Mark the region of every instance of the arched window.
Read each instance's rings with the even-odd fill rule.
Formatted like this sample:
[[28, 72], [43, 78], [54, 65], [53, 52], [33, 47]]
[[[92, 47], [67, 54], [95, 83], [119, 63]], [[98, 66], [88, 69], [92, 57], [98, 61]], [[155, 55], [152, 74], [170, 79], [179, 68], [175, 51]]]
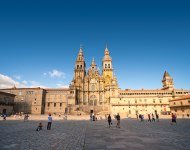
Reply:
[[80, 69], [82, 69], [82, 65], [81, 64]]
[[77, 69], [79, 69], [79, 65], [77, 65]]
[[107, 64], [105, 64], [105, 68], [107, 68]]
[[110, 68], [110, 64], [108, 64], [108, 68]]

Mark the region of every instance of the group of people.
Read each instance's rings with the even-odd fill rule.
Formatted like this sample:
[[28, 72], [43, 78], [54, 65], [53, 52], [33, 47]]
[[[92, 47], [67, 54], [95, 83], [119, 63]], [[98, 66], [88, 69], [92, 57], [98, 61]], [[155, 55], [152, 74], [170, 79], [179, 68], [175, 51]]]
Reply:
[[[148, 122], [155, 122], [157, 120], [158, 123], [159, 121], [159, 116], [156, 112], [155, 116], [154, 116], [153, 112], [152, 114], [148, 114]], [[140, 114], [138, 114], [140, 115], [136, 114], [137, 116], [138, 121], [140, 119], [141, 122], [144, 121], [144, 115]], [[156, 115], [156, 120], [155, 118]]]
[[[148, 122], [155, 122], [155, 121], [159, 122], [159, 116], [156, 112], [155, 117], [154, 114], [148, 114]], [[116, 128], [120, 128], [120, 117], [119, 112], [115, 117], [115, 118], [117, 121]], [[171, 116], [172, 120], [172, 123], [170, 124], [177, 124], [177, 117], [173, 112]], [[112, 124], [112, 119], [110, 113], [107, 118], [109, 127], [110, 128]], [[140, 119], [140, 121], [144, 121], [144, 115], [139, 114], [138, 116], [137, 114], [137, 119]], [[156, 115], [156, 120], [155, 118]]]
[[[153, 112], [152, 114], [148, 114], [148, 122], [155, 122], [157, 120], [158, 123], [159, 121], [159, 116], [156, 112], [155, 116], [154, 116]], [[155, 118], [156, 115], [156, 120]]]
[[[115, 116], [116, 121], [117, 119], [116, 128], [120, 128], [120, 118], [121, 120], [119, 113]], [[108, 118], [108, 121], [109, 129], [113, 123], [112, 124], [112, 119], [110, 114], [109, 113], [107, 120]]]
[[92, 113], [90, 115], [90, 121], [97, 121], [97, 117]]
[[[48, 117], [47, 130], [51, 130], [51, 126], [53, 121], [51, 114], [50, 113]], [[41, 131], [43, 128], [43, 126], [41, 122], [40, 122], [36, 130], [37, 131]]]

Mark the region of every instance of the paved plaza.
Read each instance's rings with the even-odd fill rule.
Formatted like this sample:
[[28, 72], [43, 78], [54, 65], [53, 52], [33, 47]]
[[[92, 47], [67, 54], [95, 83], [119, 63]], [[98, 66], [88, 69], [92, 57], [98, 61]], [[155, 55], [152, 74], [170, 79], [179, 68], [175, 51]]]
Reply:
[[[165, 119], [158, 122], [152, 123], [144, 122], [140, 122], [134, 119], [125, 119], [121, 121], [121, 129], [115, 127], [115, 120], [113, 121], [113, 125], [110, 129], [107, 124], [107, 121], [103, 120], [95, 122], [91, 122], [87, 120], [66, 120], [68, 121], [60, 120], [55, 120], [52, 125], [52, 130], [48, 131], [46, 129], [47, 120], [38, 121], [30, 120], [24, 123], [23, 120], [14, 120], [0, 121], [0, 133], [1, 137], [0, 142], [0, 149], [17, 150], [68, 150], [93, 150], [97, 149], [101, 150], [105, 149], [132, 150], [144, 150], [142, 149], [151, 150], [186, 150], [190, 149], [190, 120], [186, 119], [179, 119], [177, 125], [170, 125], [170, 120]], [[36, 127], [40, 121], [44, 126], [44, 130], [37, 132]]]

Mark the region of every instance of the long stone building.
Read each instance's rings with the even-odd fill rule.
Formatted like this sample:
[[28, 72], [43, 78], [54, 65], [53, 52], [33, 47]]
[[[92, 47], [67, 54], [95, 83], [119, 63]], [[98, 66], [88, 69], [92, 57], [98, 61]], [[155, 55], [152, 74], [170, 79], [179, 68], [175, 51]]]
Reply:
[[17, 88], [15, 87], [7, 89], [1, 89], [1, 91], [7, 92], [16, 95], [15, 100], [14, 112], [25, 112], [35, 114], [45, 114], [49, 113], [62, 114], [66, 112], [72, 114], [80, 113], [85, 114], [93, 113], [98, 114], [107, 114], [109, 113], [114, 114], [119, 113], [123, 116], [133, 117], [137, 114], [146, 114], [151, 113], [166, 114], [170, 113], [169, 101], [173, 99], [178, 98], [182, 96], [190, 94], [190, 90], [179, 89], [175, 89], [173, 79], [166, 70], [162, 78], [163, 87], [159, 89], [153, 89], [145, 90], [147, 89], [133, 90], [130, 89], [122, 90], [118, 87], [117, 77], [115, 76], [111, 57], [108, 48], [106, 47], [102, 61], [102, 68], [101, 73], [93, 58], [89, 69], [87, 70], [82, 48], [80, 48], [75, 64], [74, 69], [74, 75], [69, 88], [65, 89], [52, 89], [32, 88]]

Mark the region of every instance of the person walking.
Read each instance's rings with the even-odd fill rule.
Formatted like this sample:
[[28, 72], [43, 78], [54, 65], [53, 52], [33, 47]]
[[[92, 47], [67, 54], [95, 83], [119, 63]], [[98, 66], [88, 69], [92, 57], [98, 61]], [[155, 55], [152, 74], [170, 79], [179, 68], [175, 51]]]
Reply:
[[151, 122], [151, 117], [149, 113], [148, 116], [148, 122]]
[[110, 114], [108, 116], [108, 123], [110, 129], [112, 122], [112, 120]]
[[139, 120], [139, 115], [137, 113], [136, 116], [137, 120]]
[[159, 116], [156, 112], [156, 119], [158, 123], [159, 121]]
[[52, 117], [51, 114], [49, 114], [48, 119], [47, 130], [51, 130], [52, 121]]
[[177, 116], [176, 115], [172, 113], [172, 117], [171, 115], [172, 119], [172, 123], [170, 124], [175, 124], [173, 123], [177, 124]]
[[116, 128], [120, 128], [120, 117], [119, 112], [116, 117], [117, 121], [117, 123]]
[[27, 121], [29, 116], [28, 113], [24, 115], [24, 122]]
[[152, 122], [155, 122], [155, 118], [153, 112], [152, 115]]
[[143, 120], [142, 116], [143, 115], [139, 114], [140, 121], [142, 122]]

